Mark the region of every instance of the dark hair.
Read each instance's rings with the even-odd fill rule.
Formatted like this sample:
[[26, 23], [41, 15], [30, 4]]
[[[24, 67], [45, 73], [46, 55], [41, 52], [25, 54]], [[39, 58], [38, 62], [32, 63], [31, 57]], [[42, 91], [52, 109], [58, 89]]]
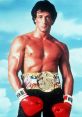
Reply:
[[53, 21], [53, 24], [57, 16], [57, 13], [54, 5], [47, 0], [43, 0], [45, 1], [38, 1], [34, 6], [31, 11], [32, 18], [35, 24], [35, 20], [36, 16], [38, 10], [45, 11], [49, 12]]

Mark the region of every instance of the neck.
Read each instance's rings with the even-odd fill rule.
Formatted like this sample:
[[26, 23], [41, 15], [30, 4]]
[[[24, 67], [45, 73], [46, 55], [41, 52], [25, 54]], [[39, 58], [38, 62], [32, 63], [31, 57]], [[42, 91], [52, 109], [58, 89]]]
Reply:
[[42, 32], [37, 29], [35, 29], [33, 33], [34, 37], [38, 38], [39, 39], [46, 39], [50, 36], [49, 32], [51, 31], [43, 32]]

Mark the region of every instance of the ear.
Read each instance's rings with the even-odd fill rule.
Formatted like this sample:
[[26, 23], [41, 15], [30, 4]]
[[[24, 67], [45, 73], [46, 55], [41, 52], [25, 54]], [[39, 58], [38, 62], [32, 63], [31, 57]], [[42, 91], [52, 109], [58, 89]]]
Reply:
[[36, 19], [35, 17], [34, 22], [36, 25]]
[[36, 23], [36, 18], [33, 18], [33, 21], [35, 25]]

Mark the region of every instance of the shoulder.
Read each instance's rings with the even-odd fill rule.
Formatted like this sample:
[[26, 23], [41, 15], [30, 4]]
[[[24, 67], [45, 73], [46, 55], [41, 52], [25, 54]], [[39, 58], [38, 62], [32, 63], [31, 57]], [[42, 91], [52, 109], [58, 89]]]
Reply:
[[13, 41], [11, 46], [15, 46], [20, 47], [18, 46], [24, 47], [27, 41], [28, 42], [30, 37], [30, 35], [29, 37], [30, 33], [25, 33], [27, 34], [19, 35], [13, 40]]
[[68, 52], [68, 46], [64, 43], [55, 38], [54, 39], [54, 43], [64, 52]]
[[62, 56], [61, 57], [66, 60], [69, 60], [69, 52], [68, 48], [66, 44], [57, 40], [57, 42], [56, 42], [61, 49], [62, 53]]
[[28, 39], [28, 34], [24, 34], [22, 35], [18, 35], [13, 41], [13, 43], [17, 42], [15, 43], [20, 43], [20, 44], [25, 42], [26, 39]]

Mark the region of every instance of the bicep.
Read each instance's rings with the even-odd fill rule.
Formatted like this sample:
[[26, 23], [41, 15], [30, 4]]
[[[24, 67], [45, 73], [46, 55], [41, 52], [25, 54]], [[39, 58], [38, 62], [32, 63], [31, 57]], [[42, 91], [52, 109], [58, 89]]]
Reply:
[[11, 71], [18, 71], [20, 69], [19, 64], [20, 60], [19, 59], [21, 58], [16, 57], [16, 53], [12, 54], [10, 54], [8, 58], [8, 70]]
[[69, 52], [67, 47], [66, 45], [63, 49], [63, 52], [61, 57], [60, 60], [59, 64], [59, 68], [63, 76], [64, 77], [65, 77], [70, 73], [70, 69], [69, 56]]
[[13, 71], [18, 72], [19, 71], [21, 67], [24, 54], [23, 48], [21, 43], [19, 41], [15, 41], [12, 45], [10, 51], [8, 59], [8, 70], [10, 71], [12, 71], [15, 72]]

